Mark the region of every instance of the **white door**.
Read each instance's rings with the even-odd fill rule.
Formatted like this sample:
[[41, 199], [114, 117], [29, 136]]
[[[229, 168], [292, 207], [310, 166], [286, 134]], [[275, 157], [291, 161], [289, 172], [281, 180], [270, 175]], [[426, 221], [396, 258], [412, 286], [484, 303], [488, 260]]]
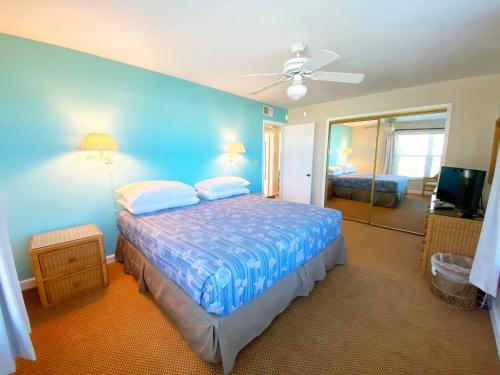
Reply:
[[282, 128], [282, 142], [281, 187], [281, 200], [310, 204], [311, 200], [312, 169], [313, 163], [314, 131], [314, 123], [294, 125], [287, 125]]

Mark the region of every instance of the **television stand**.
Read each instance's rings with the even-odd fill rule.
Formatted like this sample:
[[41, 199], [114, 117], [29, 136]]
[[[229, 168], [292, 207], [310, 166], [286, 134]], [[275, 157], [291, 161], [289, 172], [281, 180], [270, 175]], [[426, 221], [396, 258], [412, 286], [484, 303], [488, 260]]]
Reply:
[[470, 218], [463, 217], [460, 210], [454, 209], [446, 209], [448, 210], [437, 209], [435, 205], [436, 197], [433, 195], [427, 218], [426, 230], [423, 245], [422, 268], [424, 275], [428, 275], [430, 270], [430, 259], [433, 254], [440, 252], [466, 256], [474, 258], [482, 226], [482, 217], [475, 216]]
[[443, 201], [441, 201], [437, 199], [436, 198], [433, 202], [433, 208], [439, 210], [451, 210], [455, 209], [455, 206], [453, 204]]

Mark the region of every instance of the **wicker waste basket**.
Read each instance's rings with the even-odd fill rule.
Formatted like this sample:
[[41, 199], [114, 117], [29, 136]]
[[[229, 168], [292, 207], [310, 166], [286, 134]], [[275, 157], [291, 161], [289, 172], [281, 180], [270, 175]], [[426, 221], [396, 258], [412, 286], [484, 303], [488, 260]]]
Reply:
[[445, 253], [437, 253], [431, 256], [432, 274], [432, 285], [431, 290], [433, 294], [449, 305], [456, 308], [464, 310], [474, 310], [478, 308], [477, 299], [478, 289], [469, 282], [469, 276], [473, 262], [472, 258]]

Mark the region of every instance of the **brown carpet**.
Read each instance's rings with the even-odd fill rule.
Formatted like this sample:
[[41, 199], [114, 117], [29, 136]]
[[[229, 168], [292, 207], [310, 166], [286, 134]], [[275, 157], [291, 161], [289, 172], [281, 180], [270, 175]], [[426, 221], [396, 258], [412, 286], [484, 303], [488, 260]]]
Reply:
[[336, 209], [341, 211], [344, 218], [356, 220], [364, 222], [368, 222], [370, 217], [371, 204], [368, 203], [352, 200], [335, 197], [335, 198], [326, 201], [326, 207]]
[[[464, 312], [448, 307], [429, 292], [429, 281], [420, 277], [419, 266], [422, 237], [352, 222], [344, 221], [343, 228], [347, 244], [348, 264], [331, 269], [324, 281], [318, 283], [309, 297], [296, 299], [289, 308], [275, 320], [267, 330], [239, 353], [233, 374], [499, 374], [500, 368], [488, 313], [484, 311]], [[18, 360], [18, 374], [213, 374], [222, 372], [221, 366], [204, 362], [191, 351], [176, 329], [148, 297], [137, 292], [137, 284], [131, 276], [124, 275], [122, 265], [113, 263], [110, 267], [110, 287], [79, 299], [46, 309], [41, 308], [32, 290], [25, 294], [33, 329], [32, 336], [38, 358], [36, 362]]]
[[427, 211], [430, 204], [430, 197], [425, 197], [423, 198], [419, 195], [408, 194], [401, 204], [396, 208], [391, 208], [376, 206], [374, 207], [372, 215], [372, 222], [376, 224], [396, 228], [407, 230], [419, 233], [425, 233], [425, 228]]
[[[425, 225], [427, 212], [430, 202], [430, 197], [421, 198], [421, 195], [408, 194], [401, 204], [396, 208], [392, 208], [377, 206], [373, 206], [372, 223], [393, 228], [401, 229], [423, 234], [425, 231]], [[327, 207], [334, 208], [342, 211], [344, 217], [346, 218], [368, 222], [370, 215], [370, 204], [357, 201], [339, 198], [335, 198], [327, 201]]]

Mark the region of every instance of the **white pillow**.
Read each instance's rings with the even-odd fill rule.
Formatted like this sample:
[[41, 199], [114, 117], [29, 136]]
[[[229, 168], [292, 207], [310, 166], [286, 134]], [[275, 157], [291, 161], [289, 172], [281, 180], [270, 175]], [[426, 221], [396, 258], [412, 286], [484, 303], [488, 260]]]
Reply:
[[123, 199], [119, 199], [118, 202], [119, 203], [132, 214], [139, 214], [157, 211], [165, 209], [170, 208], [180, 207], [199, 203], [200, 199], [195, 196], [190, 196], [192, 197], [173, 199], [169, 200], [160, 202], [145, 204], [137, 204], [130, 205], [127, 201]]
[[226, 198], [239, 195], [249, 194], [249, 190], [245, 188], [233, 188], [235, 189], [230, 189], [223, 191], [214, 192], [203, 190], [198, 190], [198, 196], [207, 200], [214, 200], [224, 198]]
[[355, 166], [353, 164], [347, 163], [340, 166], [342, 169], [344, 173], [351, 173], [355, 172]]
[[197, 196], [195, 190], [190, 186], [181, 182], [175, 181], [163, 181], [143, 181], [130, 184], [121, 187], [116, 190], [116, 192], [129, 206], [156, 205], [162, 202], [170, 200]]
[[337, 166], [329, 166], [328, 171], [329, 174], [335, 176], [337, 176], [343, 174], [343, 169], [341, 167]]
[[198, 182], [194, 185], [197, 190], [201, 190], [213, 192], [218, 192], [231, 189], [240, 188], [250, 185], [248, 181], [240, 177], [228, 176], [224, 177], [219, 177], [203, 180]]

